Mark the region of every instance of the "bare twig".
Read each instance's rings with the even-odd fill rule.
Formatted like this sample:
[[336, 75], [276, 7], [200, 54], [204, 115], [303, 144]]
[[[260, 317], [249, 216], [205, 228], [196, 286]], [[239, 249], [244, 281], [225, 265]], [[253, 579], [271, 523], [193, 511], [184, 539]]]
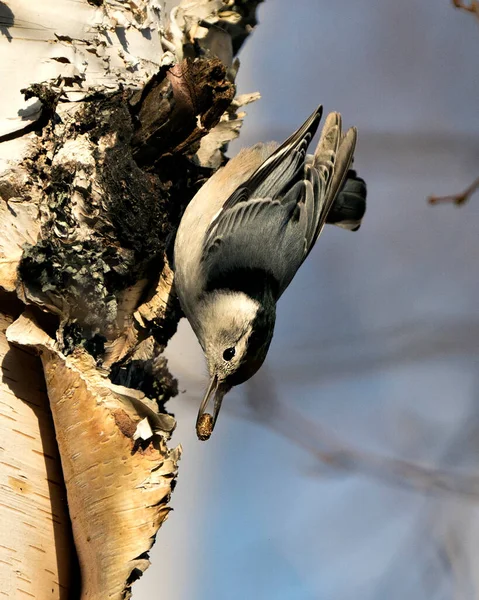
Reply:
[[470, 4], [466, 4], [463, 0], [452, 0], [454, 6], [457, 8], [476, 15], [479, 20], [479, 0], [471, 0]]
[[[479, 176], [470, 186], [460, 193], [446, 196], [431, 196], [427, 199], [430, 204], [447, 203], [451, 203], [457, 206], [464, 205], [479, 187]], [[469, 5], [463, 0], [452, 0], [454, 7], [465, 11], [475, 15], [479, 21], [479, 0], [470, 0]]]
[[[294, 408], [279, 401], [274, 389], [274, 384], [268, 377], [261, 380], [261, 388], [256, 388], [257, 382], [251, 381], [248, 388], [248, 406], [251, 410], [244, 413], [235, 413], [243, 418], [261, 424], [276, 432], [292, 443], [308, 452], [324, 468], [323, 473], [328, 471], [335, 474], [360, 472], [378, 480], [403, 487], [408, 487], [427, 494], [445, 494], [462, 497], [476, 502], [479, 497], [479, 475], [475, 473], [461, 473], [451, 469], [443, 469], [432, 465], [420, 464], [412, 461], [383, 456], [362, 450], [337, 437], [327, 428], [304, 417]], [[261, 402], [256, 401], [260, 396]]]
[[[472, 499], [476, 502], [479, 495], [479, 478], [475, 473], [467, 474], [425, 465], [406, 460], [383, 456], [356, 448], [339, 439], [335, 439], [327, 429], [304, 418], [297, 412], [282, 406], [281, 409], [290, 412], [283, 422], [278, 418], [271, 424], [273, 428], [295, 444], [308, 451], [322, 463], [338, 472], [361, 472], [377, 479], [397, 485], [409, 487], [425, 493], [447, 493]], [[293, 422], [295, 427], [290, 427]]]
[[479, 187], [479, 177], [474, 180], [472, 184], [463, 191], [457, 194], [450, 195], [446, 196], [431, 196], [427, 199], [430, 204], [447, 203], [452, 203], [458, 206], [466, 203]]

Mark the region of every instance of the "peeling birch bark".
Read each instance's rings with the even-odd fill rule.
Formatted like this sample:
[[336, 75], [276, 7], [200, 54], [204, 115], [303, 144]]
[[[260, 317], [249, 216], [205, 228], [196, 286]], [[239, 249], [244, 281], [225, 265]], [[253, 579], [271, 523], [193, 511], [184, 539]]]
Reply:
[[[41, 381], [40, 362], [31, 355], [32, 348], [41, 355], [68, 501], [69, 520], [62, 486], [46, 486], [41, 464], [15, 462], [17, 447], [25, 457], [36, 448], [42, 457], [39, 435], [59, 480], [61, 472], [51, 420], [28, 411], [28, 398], [13, 390], [4, 413], [5, 439], [12, 437], [12, 448], [5, 447], [8, 499], [5, 511], [22, 504], [26, 488], [8, 481], [9, 469], [18, 468], [37, 495], [15, 519], [23, 523], [12, 548], [0, 538], [0, 564], [13, 565], [17, 555], [27, 560], [26, 592], [37, 598], [70, 598], [81, 592], [72, 578], [71, 524], [82, 577], [81, 599], [128, 598], [132, 581], [148, 566], [148, 551], [168, 510], [167, 504], [181, 451], [166, 446], [175, 422], [163, 405], [178, 392], [162, 353], [181, 316], [168, 259], [171, 242], [185, 206], [205, 180], [225, 162], [224, 149], [238, 135], [244, 114], [241, 107], [259, 97], [256, 93], [235, 97], [234, 81], [240, 62], [234, 57], [256, 23], [255, 11], [260, 0], [183, 0], [179, 3], [148, 0], [125, 3], [114, 0], [46, 0], [39, 5], [25, 0], [0, 1], [0, 80], [9, 82], [0, 95], [0, 288], [19, 298], [23, 313], [7, 330], [12, 345], [4, 356], [29, 356], [32, 381]], [[41, 562], [32, 557], [27, 529], [41, 504], [56, 527], [37, 527], [44, 554]], [[8, 590], [7, 597], [16, 597], [18, 570], [2, 567], [1, 591]], [[45, 403], [45, 392], [33, 388], [31, 403]], [[21, 414], [22, 425], [14, 435], [8, 425]], [[0, 296], [0, 310], [5, 312], [4, 330], [12, 319]]]
[[65, 501], [65, 490], [45, 384], [38, 357], [31, 351], [10, 346], [6, 339], [5, 332], [13, 318], [7, 314], [0, 314], [0, 355], [2, 374], [0, 393], [0, 545], [1, 552], [0, 571], [0, 597], [11, 598], [40, 598], [39, 590], [46, 591], [43, 596], [68, 600], [74, 561], [74, 553], [71, 542], [69, 518]]
[[[181, 452], [180, 447], [168, 450], [166, 443], [175, 425], [174, 419], [168, 415], [162, 415], [139, 394], [135, 397], [132, 390], [113, 385], [98, 373], [93, 359], [86, 351], [79, 349], [67, 357], [58, 350], [55, 343], [35, 322], [27, 312], [7, 329], [7, 339], [12, 342], [39, 350], [45, 373], [47, 388], [67, 490], [68, 504], [72, 519], [73, 535], [82, 573], [82, 597], [90, 599], [121, 599], [129, 597], [130, 585], [148, 566], [147, 553], [153, 543], [156, 532], [168, 513], [167, 505]], [[151, 423], [144, 438], [136, 435], [139, 425], [145, 419]]]

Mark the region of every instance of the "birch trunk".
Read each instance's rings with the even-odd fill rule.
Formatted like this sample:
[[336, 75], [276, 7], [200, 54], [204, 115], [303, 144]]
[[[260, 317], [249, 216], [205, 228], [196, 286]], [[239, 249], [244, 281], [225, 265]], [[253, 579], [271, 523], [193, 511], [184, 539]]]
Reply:
[[[176, 421], [165, 409], [165, 402], [176, 394], [176, 384], [161, 353], [176, 328], [180, 313], [172, 288], [173, 277], [168, 263], [169, 245], [185, 206], [202, 183], [224, 162], [223, 148], [239, 131], [243, 116], [239, 107], [257, 98], [256, 94], [235, 98], [234, 82], [239, 63], [234, 57], [254, 25], [258, 0], [183, 0], [177, 7], [154, 0], [125, 3], [112, 0], [45, 0], [39, 4], [24, 0], [0, 1], [0, 263], [0, 351], [2, 358], [1, 409], [0, 596], [8, 598], [48, 598], [117, 599], [130, 597], [132, 583], [148, 566], [148, 552], [166, 515], [182, 449], [167, 446]], [[82, 582], [75, 571], [79, 562]]]

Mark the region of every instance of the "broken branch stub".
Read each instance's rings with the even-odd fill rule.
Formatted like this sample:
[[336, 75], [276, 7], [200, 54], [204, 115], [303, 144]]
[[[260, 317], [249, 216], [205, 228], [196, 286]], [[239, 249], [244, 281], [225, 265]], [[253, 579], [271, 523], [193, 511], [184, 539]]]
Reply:
[[[60, 452], [75, 543], [82, 574], [82, 600], [122, 599], [129, 597], [130, 584], [149, 566], [147, 555], [159, 527], [169, 513], [168, 504], [182, 448], [168, 449], [166, 443], [175, 425], [173, 417], [159, 414], [154, 405], [133, 390], [113, 385], [96, 370], [93, 358], [80, 348], [70, 356], [64, 356], [53, 341], [36, 323], [31, 313], [26, 312], [7, 329], [7, 339], [11, 342], [38, 349], [44, 368], [48, 393]], [[146, 431], [151, 436], [144, 440], [140, 434]]]
[[227, 79], [225, 66], [216, 58], [191, 60], [187, 59], [173, 66], [164, 73], [160, 73], [149, 82], [142, 94], [139, 108], [134, 111], [139, 124], [133, 137], [132, 143], [134, 147], [133, 155], [137, 163], [148, 168], [158, 163], [165, 154], [185, 154], [192, 157], [197, 150], [200, 139], [219, 122], [221, 116], [231, 103], [234, 97], [234, 85]]

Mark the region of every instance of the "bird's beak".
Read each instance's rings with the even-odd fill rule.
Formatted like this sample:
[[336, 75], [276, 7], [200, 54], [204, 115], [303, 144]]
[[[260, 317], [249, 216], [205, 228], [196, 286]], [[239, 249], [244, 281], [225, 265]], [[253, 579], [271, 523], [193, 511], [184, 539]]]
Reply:
[[[197, 435], [200, 440], [208, 440], [214, 428], [221, 406], [223, 398], [226, 392], [219, 384], [217, 376], [213, 375], [205, 395], [199, 408], [196, 426]], [[214, 403], [213, 416], [206, 412], [207, 406], [210, 399], [214, 393]]]

